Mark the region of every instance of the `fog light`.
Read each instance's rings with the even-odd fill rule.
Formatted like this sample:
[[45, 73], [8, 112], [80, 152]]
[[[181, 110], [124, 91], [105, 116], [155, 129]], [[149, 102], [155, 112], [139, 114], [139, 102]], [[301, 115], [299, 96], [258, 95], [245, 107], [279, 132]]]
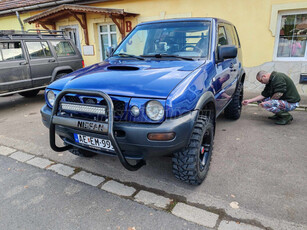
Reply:
[[168, 132], [166, 133], [149, 133], [147, 136], [149, 140], [160, 141], [168, 141], [174, 139], [176, 134], [173, 132]]
[[139, 108], [136, 106], [132, 106], [131, 111], [132, 115], [136, 117], [139, 116], [140, 112]]

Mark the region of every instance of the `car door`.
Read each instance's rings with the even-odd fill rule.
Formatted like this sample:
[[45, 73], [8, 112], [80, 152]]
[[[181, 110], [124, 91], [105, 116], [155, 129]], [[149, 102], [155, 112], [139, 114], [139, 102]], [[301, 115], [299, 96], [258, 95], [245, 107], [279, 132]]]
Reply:
[[[218, 62], [215, 65], [216, 70], [216, 74], [215, 78], [213, 78], [212, 82], [211, 87], [215, 96], [216, 102], [217, 114], [221, 111], [231, 98], [231, 94], [229, 94], [229, 84], [233, 79], [231, 69], [231, 60], [226, 60]], [[224, 45], [229, 45], [228, 37], [226, 32], [226, 28], [224, 23], [219, 23], [218, 26], [217, 33], [216, 38], [217, 36], [216, 47], [216, 56], [218, 51], [218, 47]]]
[[63, 41], [64, 40], [51, 40], [50, 43], [57, 57], [58, 62], [59, 66], [62, 66], [71, 67], [74, 71], [78, 69], [82, 68], [82, 62], [83, 60], [81, 55], [78, 49], [77, 48], [71, 41], [67, 40]]
[[[229, 95], [233, 95], [235, 91], [237, 84], [239, 69], [239, 60], [237, 55], [237, 57], [232, 59], [226, 60], [230, 62], [230, 74], [229, 85], [227, 89], [224, 91]], [[238, 45], [236, 41], [234, 30], [233, 26], [229, 24], [225, 24], [226, 31], [229, 45], [232, 45], [237, 47], [238, 49]]]
[[54, 57], [48, 44], [46, 41], [26, 41], [25, 43], [27, 48], [29, 59], [30, 69], [33, 85], [35, 87], [47, 85], [50, 83], [52, 76], [53, 71], [58, 65], [58, 63], [55, 57]]
[[31, 83], [29, 64], [26, 59], [25, 52], [22, 41], [14, 41], [10, 40], [8, 41], [1, 41], [0, 44], [0, 94], [18, 90], [32, 87], [32, 81]]

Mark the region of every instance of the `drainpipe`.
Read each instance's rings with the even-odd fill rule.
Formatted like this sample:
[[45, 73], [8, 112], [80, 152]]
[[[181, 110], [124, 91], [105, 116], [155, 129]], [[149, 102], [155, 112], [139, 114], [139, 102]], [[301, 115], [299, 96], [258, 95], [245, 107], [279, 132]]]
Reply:
[[20, 18], [19, 12], [17, 11], [16, 10], [16, 15], [21, 26], [21, 31], [24, 32], [24, 27], [22, 22]]

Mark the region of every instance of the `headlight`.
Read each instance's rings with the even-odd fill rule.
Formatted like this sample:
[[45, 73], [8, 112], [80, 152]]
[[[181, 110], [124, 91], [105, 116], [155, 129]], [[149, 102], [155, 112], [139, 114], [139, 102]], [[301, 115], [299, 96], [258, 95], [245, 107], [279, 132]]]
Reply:
[[55, 101], [56, 97], [53, 91], [51, 90], [47, 92], [47, 97], [48, 103], [52, 106], [53, 106]]
[[162, 119], [164, 115], [164, 109], [162, 105], [159, 101], [149, 101], [146, 106], [146, 113], [148, 117], [152, 120], [157, 121]]
[[132, 115], [136, 117], [139, 116], [140, 112], [139, 108], [136, 106], [132, 106], [131, 111]]

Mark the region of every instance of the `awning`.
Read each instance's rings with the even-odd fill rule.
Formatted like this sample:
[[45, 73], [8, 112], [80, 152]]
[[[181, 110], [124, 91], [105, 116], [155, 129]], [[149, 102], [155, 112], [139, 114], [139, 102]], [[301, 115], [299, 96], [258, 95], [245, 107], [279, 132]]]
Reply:
[[24, 22], [29, 24], [36, 23], [40, 24], [44, 29], [50, 30], [47, 25], [50, 25], [55, 31], [55, 21], [72, 16], [77, 20], [83, 29], [85, 37], [85, 42], [88, 46], [89, 43], [86, 18], [86, 13], [91, 13], [102, 14], [107, 16], [111, 18], [118, 28], [123, 38], [125, 35], [125, 27], [124, 18], [127, 17], [136, 16], [139, 14], [125, 12], [124, 9], [119, 9], [105, 8], [89, 6], [69, 4], [65, 4], [52, 8], [40, 13], [25, 19]]

